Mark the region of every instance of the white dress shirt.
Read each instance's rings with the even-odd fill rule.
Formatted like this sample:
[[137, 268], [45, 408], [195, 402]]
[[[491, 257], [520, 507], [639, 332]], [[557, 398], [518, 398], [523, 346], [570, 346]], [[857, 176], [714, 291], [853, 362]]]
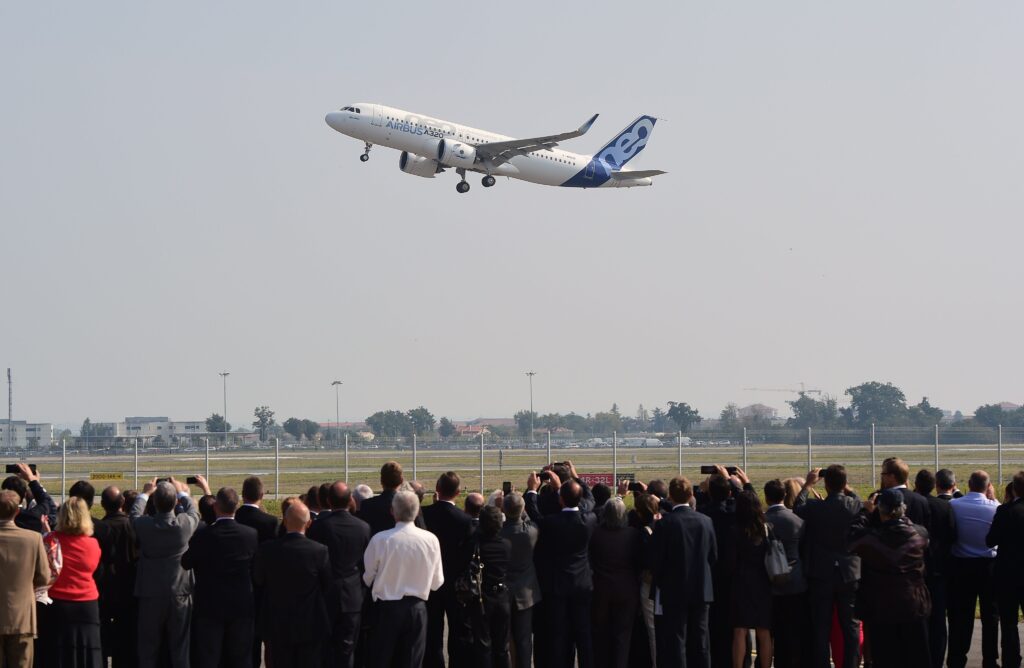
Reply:
[[436, 591], [444, 582], [439, 541], [433, 533], [420, 529], [410, 522], [398, 522], [395, 528], [380, 532], [373, 536], [364, 554], [364, 582], [371, 587], [374, 601], [397, 601], [406, 596], [414, 596], [426, 601], [431, 591]]
[[984, 494], [976, 492], [968, 492], [964, 497], [950, 501], [950, 507], [955, 518], [957, 534], [956, 540], [951, 549], [952, 556], [960, 558], [995, 558], [996, 550], [987, 547], [986, 537], [993, 521], [996, 510], [999, 505], [997, 501], [988, 499]]

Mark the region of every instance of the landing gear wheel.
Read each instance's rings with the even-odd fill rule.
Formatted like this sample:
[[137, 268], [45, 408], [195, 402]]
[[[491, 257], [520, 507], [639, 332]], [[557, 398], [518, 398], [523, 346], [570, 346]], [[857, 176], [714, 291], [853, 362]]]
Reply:
[[494, 186], [496, 182], [496, 178], [491, 175], [485, 175], [482, 180], [482, 185], [488, 188]]
[[369, 154], [371, 147], [372, 149], [372, 144], [368, 142], [363, 143], [365, 147], [364, 152], [360, 157], [360, 161], [365, 162], [369, 161]]
[[365, 162], [369, 161], [369, 154], [365, 153], [359, 156], [360, 161]]
[[457, 192], [462, 193], [467, 193], [470, 189], [470, 184], [466, 181], [460, 181], [456, 187]]

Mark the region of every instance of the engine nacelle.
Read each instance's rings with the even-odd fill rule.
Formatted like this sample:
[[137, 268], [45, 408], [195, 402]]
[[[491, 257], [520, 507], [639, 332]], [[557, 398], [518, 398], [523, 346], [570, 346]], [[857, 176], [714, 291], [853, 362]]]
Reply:
[[435, 174], [441, 171], [441, 168], [435, 160], [403, 151], [400, 156], [399, 166], [402, 172], [425, 178], [433, 178]]
[[448, 166], [462, 168], [472, 168], [476, 161], [476, 151], [473, 146], [447, 138], [439, 140], [437, 151], [437, 161], [442, 164]]

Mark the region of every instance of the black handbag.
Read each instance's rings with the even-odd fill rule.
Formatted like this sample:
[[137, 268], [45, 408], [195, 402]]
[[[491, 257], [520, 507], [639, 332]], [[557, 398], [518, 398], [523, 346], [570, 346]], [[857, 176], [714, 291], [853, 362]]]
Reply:
[[464, 607], [473, 604], [483, 604], [483, 576], [484, 566], [480, 559], [479, 543], [477, 543], [472, 556], [465, 571], [457, 578], [454, 584], [454, 592], [457, 601]]

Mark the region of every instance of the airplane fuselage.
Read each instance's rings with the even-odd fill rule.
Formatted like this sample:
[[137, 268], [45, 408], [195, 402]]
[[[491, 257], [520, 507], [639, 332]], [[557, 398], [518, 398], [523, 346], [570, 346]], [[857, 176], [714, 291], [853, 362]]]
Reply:
[[[418, 158], [436, 161], [441, 140], [453, 144], [464, 144], [470, 147], [513, 140], [512, 137], [375, 103], [357, 103], [327, 115], [327, 123], [337, 131], [371, 145], [379, 145], [406, 152]], [[619, 179], [608, 178], [608, 169], [593, 156], [580, 154], [554, 147], [535, 150], [511, 157], [496, 163], [486, 160], [465, 164], [439, 163], [439, 167], [471, 171], [493, 176], [505, 176], [543, 185], [583, 187], [626, 187], [652, 185], [651, 177], [628, 178], [628, 170], [623, 169]], [[433, 177], [425, 165], [419, 176]], [[401, 168], [406, 171], [407, 156], [402, 156]]]

